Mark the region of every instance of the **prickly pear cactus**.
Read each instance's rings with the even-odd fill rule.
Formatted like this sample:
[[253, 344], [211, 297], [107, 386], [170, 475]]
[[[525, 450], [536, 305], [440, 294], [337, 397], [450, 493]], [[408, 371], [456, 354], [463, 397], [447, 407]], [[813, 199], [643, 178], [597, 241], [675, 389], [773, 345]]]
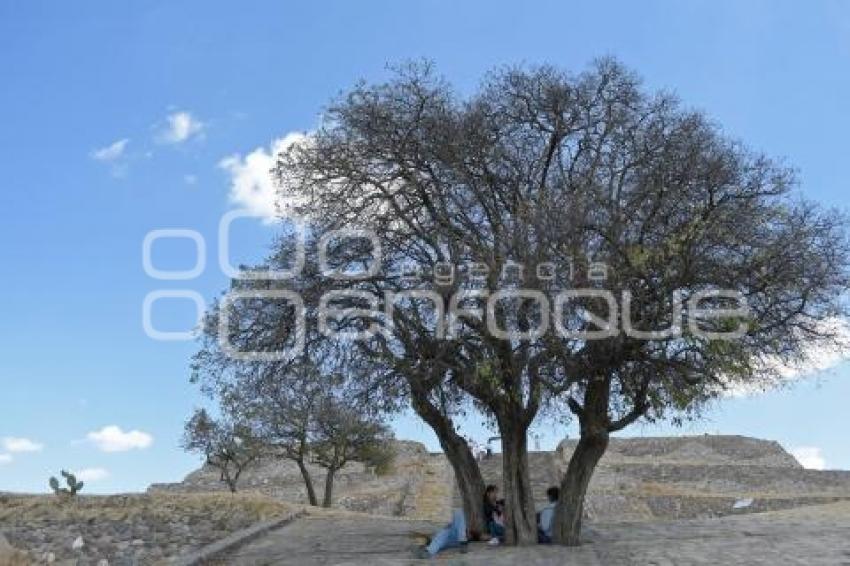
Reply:
[[51, 477], [49, 481], [49, 485], [56, 495], [67, 497], [74, 497], [83, 487], [85, 482], [77, 481], [76, 476], [70, 472], [62, 470], [61, 475], [65, 480], [67, 487], [60, 487], [59, 480], [55, 477]]

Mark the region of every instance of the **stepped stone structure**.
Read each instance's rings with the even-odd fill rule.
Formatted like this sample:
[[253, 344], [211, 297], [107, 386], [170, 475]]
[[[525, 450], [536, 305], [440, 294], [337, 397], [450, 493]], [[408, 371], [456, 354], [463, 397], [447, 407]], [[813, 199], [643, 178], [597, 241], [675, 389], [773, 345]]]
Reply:
[[[661, 519], [702, 518], [783, 509], [850, 499], [850, 471], [821, 471], [805, 469], [776, 442], [740, 436], [697, 436], [612, 439], [592, 479], [585, 511], [589, 519], [603, 521], [641, 521]], [[448, 516], [451, 508], [461, 506], [451, 469], [442, 453], [428, 453], [424, 446], [414, 442], [398, 441], [398, 453], [393, 472], [379, 477], [356, 462], [339, 471], [335, 485], [334, 506], [373, 514], [439, 520]], [[293, 463], [278, 459], [266, 459], [245, 472], [241, 484], [243, 490], [260, 492], [283, 501], [302, 503], [307, 501], [301, 474]], [[565, 440], [552, 452], [533, 452], [529, 454], [531, 484], [536, 501], [542, 506], [548, 486], [558, 485], [577, 441]], [[150, 486], [151, 492], [222, 491], [224, 487], [215, 471], [203, 468], [190, 474], [182, 483]], [[501, 484], [501, 455], [495, 454], [479, 463], [486, 483]], [[323, 469], [311, 467], [316, 489], [321, 492], [324, 480]]]
[[[607, 521], [699, 518], [782, 509], [850, 499], [850, 472], [806, 470], [776, 442], [740, 436], [701, 435], [677, 437], [613, 438], [591, 481], [585, 512], [589, 519]], [[531, 482], [535, 500], [543, 505], [547, 487], [559, 484], [576, 444], [576, 440], [564, 440], [554, 452], [534, 452], [529, 454]], [[501, 472], [501, 458], [496, 455], [480, 465], [486, 482], [498, 484]]]

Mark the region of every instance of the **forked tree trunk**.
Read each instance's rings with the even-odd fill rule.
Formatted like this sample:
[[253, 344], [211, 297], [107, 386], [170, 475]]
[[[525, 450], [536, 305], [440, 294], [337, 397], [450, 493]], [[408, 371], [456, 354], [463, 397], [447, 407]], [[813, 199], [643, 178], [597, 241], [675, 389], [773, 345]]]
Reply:
[[228, 474], [227, 483], [231, 493], [237, 493], [237, 486], [239, 478], [241, 474], [241, 470], [235, 473], [232, 477]]
[[471, 451], [465, 439], [455, 432], [452, 421], [447, 417], [424, 396], [414, 394], [412, 400], [412, 406], [417, 414], [430, 426], [437, 436], [441, 446], [453, 470], [462, 501], [468, 530], [477, 534], [486, 532], [486, 525], [483, 512], [484, 483], [478, 464]]
[[318, 506], [318, 502], [312, 479], [306, 466], [302, 460], [295, 460], [298, 466], [306, 487], [307, 493], [308, 501], [311, 506]]
[[500, 423], [503, 465], [503, 491], [505, 499], [505, 535], [507, 544], [528, 545], [537, 543], [537, 535], [536, 516], [528, 466], [527, 441], [527, 428], [503, 419]]
[[333, 491], [334, 479], [336, 469], [332, 467], [327, 469], [327, 474], [325, 480], [325, 485], [322, 506], [326, 508], [331, 507], [332, 503], [332, 495]]
[[609, 440], [609, 433], [604, 428], [591, 431], [583, 431], [570, 460], [567, 471], [561, 482], [559, 499], [556, 509], [553, 528], [553, 542], [570, 546], [576, 546], [580, 544], [580, 536], [585, 497], [590, 480], [599, 461], [607, 448]]
[[227, 468], [221, 468], [220, 473], [220, 481], [227, 485], [228, 489], [231, 493], [236, 493], [238, 476], [236, 478], [232, 478]]

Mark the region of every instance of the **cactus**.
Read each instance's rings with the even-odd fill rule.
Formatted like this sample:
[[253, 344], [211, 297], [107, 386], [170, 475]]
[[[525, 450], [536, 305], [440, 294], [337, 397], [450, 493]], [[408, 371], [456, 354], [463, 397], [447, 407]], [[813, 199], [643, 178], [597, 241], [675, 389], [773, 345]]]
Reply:
[[50, 487], [56, 495], [60, 496], [71, 497], [75, 496], [84, 487], [84, 482], [77, 481], [75, 475], [62, 469], [61, 475], [65, 480], [67, 487], [60, 487], [59, 480], [55, 477], [51, 477], [49, 481]]

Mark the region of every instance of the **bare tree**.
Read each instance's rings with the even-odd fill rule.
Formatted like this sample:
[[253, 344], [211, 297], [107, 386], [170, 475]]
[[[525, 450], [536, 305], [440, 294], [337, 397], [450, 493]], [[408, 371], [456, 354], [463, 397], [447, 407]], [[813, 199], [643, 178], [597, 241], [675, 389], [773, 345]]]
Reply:
[[[382, 270], [357, 281], [335, 282], [338, 288], [376, 292], [391, 324], [368, 351], [408, 378], [414, 407], [440, 389], [464, 391], [497, 422], [503, 442], [503, 478], [508, 510], [507, 540], [522, 544], [535, 542], [536, 533], [527, 459], [527, 431], [543, 405], [564, 403], [579, 421], [581, 437], [566, 474], [556, 520], [555, 540], [578, 544], [585, 491], [610, 435], [641, 418], [680, 418], [697, 413], [705, 401], [740, 383], [770, 386], [777, 378], [776, 363], [802, 360], [807, 344], [831, 342], [838, 335], [827, 321], [846, 314], [839, 299], [847, 287], [848, 249], [843, 217], [793, 197], [794, 172], [725, 138], [702, 114], [684, 109], [672, 95], [643, 93], [638, 79], [616, 62], [602, 59], [583, 75], [574, 76], [549, 67], [501, 70], [489, 76], [478, 93], [461, 101], [427, 64], [406, 66], [387, 84], [357, 86], [331, 106], [322, 125], [309, 139], [278, 156], [281, 197], [310, 218], [317, 234], [352, 226], [368, 228], [380, 239]], [[433, 327], [457, 298], [479, 308], [504, 290], [523, 291], [481, 313], [448, 318], [451, 334], [443, 341]], [[556, 322], [570, 331], [539, 332], [561, 289], [591, 290], [561, 303]], [[446, 266], [470, 266], [461, 277], [437, 277]], [[429, 301], [394, 300], [413, 291], [426, 293]], [[720, 339], [708, 332], [736, 333], [737, 340]], [[607, 291], [617, 309], [592, 291]], [[429, 275], [406, 276], [411, 265]], [[597, 277], [597, 262], [605, 262], [605, 277]], [[522, 268], [512, 279], [504, 274], [518, 264]], [[584, 332], [602, 329], [604, 334], [590, 339]], [[639, 332], [661, 329], [649, 340]], [[676, 331], [686, 319], [689, 332]]]
[[322, 505], [329, 508], [332, 502], [335, 473], [351, 461], [359, 461], [368, 465], [376, 459], [384, 460], [393, 456], [392, 433], [376, 414], [366, 408], [353, 405], [344, 393], [340, 396], [332, 394], [324, 396], [317, 412], [311, 445], [311, 460], [326, 470], [324, 495]]
[[[241, 293], [238, 300], [214, 304], [205, 318], [200, 348], [193, 358], [193, 379], [230, 414], [237, 415], [256, 439], [261, 439], [270, 453], [295, 462], [302, 476], [309, 504], [320, 505], [308, 464], [317, 464], [328, 469], [325, 501], [329, 503], [334, 473], [348, 461], [360, 458], [363, 447], [368, 446], [369, 433], [375, 433], [375, 439], [385, 440], [385, 430], [380, 420], [398, 406], [398, 395], [390, 381], [371, 368], [366, 372], [357, 359], [357, 349], [323, 338], [312, 324], [304, 351], [295, 356], [278, 359], [264, 358], [261, 354], [280, 350], [293, 341], [294, 313], [286, 301], [250, 293], [273, 288], [268, 282], [238, 281], [233, 282], [233, 289]], [[347, 404], [368, 407], [355, 419], [344, 410]], [[225, 320], [222, 311], [223, 307], [229, 309]]]
[[236, 492], [239, 479], [242, 473], [248, 466], [259, 458], [263, 448], [246, 427], [225, 419], [218, 421], [211, 417], [205, 409], [198, 409], [186, 423], [183, 440], [183, 447], [188, 451], [203, 454], [206, 465], [218, 470], [220, 474], [220, 481], [224, 482], [232, 493]]

